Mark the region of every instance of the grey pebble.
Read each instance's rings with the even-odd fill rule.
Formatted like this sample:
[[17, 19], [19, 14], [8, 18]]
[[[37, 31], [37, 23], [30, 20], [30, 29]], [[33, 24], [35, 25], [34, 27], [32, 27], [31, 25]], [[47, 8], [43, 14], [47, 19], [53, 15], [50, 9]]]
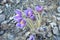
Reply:
[[21, 0], [16, 0], [17, 5], [20, 1]]
[[60, 24], [59, 26], [59, 31], [60, 29]]
[[0, 9], [0, 14], [4, 11]]
[[60, 40], [60, 36], [53, 36], [53, 40]]
[[[12, 20], [3, 20], [5, 21], [1, 22], [1, 25], [3, 29], [8, 29], [10, 26], [10, 28], [14, 25], [12, 24], [11, 23]], [[11, 25], [12, 25], [12, 26], [11, 27]]]
[[0, 30], [0, 36], [1, 36], [6, 32], [4, 30]]
[[50, 24], [53, 29], [53, 34], [58, 35], [59, 35], [57, 24], [54, 22], [50, 23]]
[[54, 34], [59, 35], [58, 28], [56, 27], [54, 27], [53, 32]]
[[47, 36], [50, 37], [52, 36], [52, 33], [50, 32], [48, 32]]
[[58, 40], [60, 40], [60, 37], [57, 37]]
[[5, 24], [9, 23], [10, 21], [11, 20], [6, 20], [1, 23], [2, 25]]
[[56, 14], [56, 19], [59, 20], [60, 20], [60, 13]]
[[60, 5], [58, 8], [57, 6], [57, 10], [60, 14]]
[[42, 2], [46, 2], [43, 0], [38, 0], [38, 1]]
[[57, 17], [57, 20], [60, 20], [60, 17]]
[[50, 24], [52, 28], [56, 27], [56, 23], [55, 22], [51, 22]]
[[0, 22], [4, 21], [5, 19], [5, 15], [1, 14], [0, 17]]
[[58, 13], [57, 12], [56, 17], [60, 17], [60, 13]]
[[8, 35], [8, 40], [15, 40], [14, 37], [14, 35], [8, 34], [7, 37]]
[[12, 6], [9, 4], [5, 4], [6, 8], [8, 8]]

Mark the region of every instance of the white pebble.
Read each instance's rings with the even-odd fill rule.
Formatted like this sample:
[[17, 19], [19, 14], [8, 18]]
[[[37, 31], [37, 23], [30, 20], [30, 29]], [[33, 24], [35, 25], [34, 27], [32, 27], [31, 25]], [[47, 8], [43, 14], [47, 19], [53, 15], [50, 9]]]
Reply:
[[57, 9], [58, 12], [60, 12], [60, 5]]
[[58, 32], [58, 28], [56, 27], [54, 27], [53, 32], [54, 34], [58, 35], [59, 33]]
[[3, 12], [0, 8], [0, 13], [2, 13]]
[[56, 23], [54, 22], [50, 23], [50, 24], [52, 28], [56, 27]]
[[57, 20], [60, 20], [60, 17], [57, 17]]

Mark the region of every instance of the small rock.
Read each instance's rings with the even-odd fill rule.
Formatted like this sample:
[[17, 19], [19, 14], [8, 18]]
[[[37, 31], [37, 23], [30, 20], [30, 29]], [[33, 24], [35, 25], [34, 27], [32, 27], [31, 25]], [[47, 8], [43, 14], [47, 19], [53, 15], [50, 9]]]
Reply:
[[17, 34], [18, 33], [22, 31], [23, 30], [19, 30], [21, 29], [14, 27], [16, 28], [12, 28], [10, 31], [12, 34], [13, 32]]
[[49, 31], [46, 36], [49, 37], [53, 36], [52, 35], [51, 31], [50, 33]]
[[56, 23], [54, 22], [50, 23], [50, 24], [52, 28], [56, 27]]
[[5, 5], [7, 8], [11, 6], [12, 5], [6, 4]]
[[58, 13], [55, 15], [58, 17], [60, 17], [60, 14]]
[[9, 18], [10, 20], [14, 19], [14, 16]]
[[4, 34], [5, 32], [6, 31], [0, 28], [0, 36]]
[[0, 9], [0, 13], [2, 13], [4, 11]]
[[6, 24], [7, 24], [11, 21], [9, 20], [5, 20], [7, 21], [3, 21], [1, 24], [1, 25]]
[[57, 9], [57, 10], [60, 14], [60, 5]]
[[47, 16], [47, 13], [43, 11], [41, 15], [42, 16], [44, 17]]
[[44, 31], [43, 27], [40, 27], [40, 31]]
[[58, 40], [56, 36], [53, 36], [53, 40]]
[[53, 34], [58, 35], [59, 34], [57, 24], [54, 22], [50, 23], [51, 26], [53, 31]]
[[53, 39], [56, 40], [60, 40], [60, 36], [53, 36]]
[[57, 17], [57, 20], [60, 20], [60, 17]]
[[59, 34], [58, 29], [59, 28], [55, 27], [53, 28], [53, 32], [56, 36], [57, 35]]
[[47, 30], [47, 26], [42, 26], [41, 28], [40, 26], [40, 31], [46, 32]]
[[60, 37], [58, 36], [57, 35], [57, 39], [60, 40]]
[[30, 32], [26, 32], [25, 35], [26, 37], [29, 36]]
[[43, 36], [39, 34], [36, 34], [37, 39], [39, 40], [43, 40]]
[[44, 0], [40, 0], [40, 2], [44, 2]]
[[60, 29], [60, 24], [59, 26], [59, 31]]
[[57, 0], [58, 5], [60, 5], [60, 0]]
[[8, 34], [8, 40], [15, 40], [14, 37], [14, 35]]
[[60, 6], [60, 1], [58, 1], [57, 4], [57, 6]]
[[1, 31], [0, 32], [0, 36], [4, 34], [6, 32], [3, 30]]
[[54, 15], [52, 15], [52, 20], [55, 21], [56, 21], [56, 16]]
[[2, 28], [4, 29], [8, 29], [9, 27], [9, 25], [7, 25], [11, 22], [8, 20], [4, 21], [1, 23]]
[[16, 0], [17, 5], [20, 1], [21, 0]]
[[52, 21], [49, 19], [47, 19], [47, 22], [51, 23]]
[[4, 21], [5, 19], [5, 15], [1, 14], [0, 17], [0, 22]]
[[44, 26], [43, 26], [39, 28], [37, 33], [40, 34], [42, 34], [44, 37], [47, 31], [47, 28]]

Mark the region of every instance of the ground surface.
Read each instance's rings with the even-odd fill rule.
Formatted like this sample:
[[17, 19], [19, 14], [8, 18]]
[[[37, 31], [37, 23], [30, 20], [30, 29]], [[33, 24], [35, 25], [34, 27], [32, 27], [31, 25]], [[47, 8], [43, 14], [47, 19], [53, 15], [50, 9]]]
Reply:
[[[22, 36], [30, 29], [28, 28], [27, 28], [23, 30], [16, 28], [15, 24], [17, 23], [13, 20], [13, 16], [15, 15], [14, 11], [15, 9], [19, 9], [23, 11], [24, 10], [28, 7], [30, 7], [34, 9], [33, 7], [35, 7], [35, 5], [41, 5], [45, 7], [45, 9], [43, 13], [44, 13], [44, 12], [48, 14], [43, 15], [44, 17], [42, 18], [44, 21], [45, 16], [46, 16], [50, 17], [48, 18], [46, 19], [49, 19], [49, 20], [48, 21], [50, 20], [51, 21], [56, 23], [58, 25], [56, 29], [55, 30], [53, 26], [53, 28], [54, 32], [53, 30], [53, 35], [52, 40], [60, 40], [60, 34], [59, 36], [60, 28], [60, 8], [57, 7], [60, 7], [60, 0], [43, 0], [43, 2], [39, 0], [32, 0], [34, 1], [30, 0], [9, 0], [3, 1], [5, 0], [0, 0], [0, 40], [27, 40], [25, 36]], [[45, 40], [45, 39], [38, 39], [38, 38], [35, 40]], [[45, 21], [41, 23], [43, 24], [44, 26]], [[55, 31], [58, 30], [58, 32]], [[52, 39], [48, 39], [50, 40]], [[57, 10], [57, 8], [58, 8], [58, 9]], [[49, 18], [50, 18], [52, 19], [50, 19]], [[57, 22], [57, 20], [58, 20], [58, 21]], [[48, 26], [48, 23], [47, 24]], [[53, 24], [52, 23], [52, 25], [53, 25]], [[55, 24], [54, 23], [54, 25], [55, 25]], [[46, 26], [46, 25], [45, 24], [45, 26]], [[55, 33], [57, 34], [54, 34]], [[49, 35], [50, 35], [50, 34], [49, 33]], [[46, 40], [49, 40], [47, 39]]]

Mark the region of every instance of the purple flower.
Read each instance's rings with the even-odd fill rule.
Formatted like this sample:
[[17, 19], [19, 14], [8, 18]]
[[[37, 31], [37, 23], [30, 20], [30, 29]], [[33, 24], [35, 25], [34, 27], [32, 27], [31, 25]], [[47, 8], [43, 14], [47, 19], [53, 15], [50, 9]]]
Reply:
[[28, 8], [28, 9], [24, 11], [27, 17], [31, 17], [33, 14], [33, 12], [31, 8]]
[[14, 20], [18, 22], [16, 25], [18, 27], [22, 29], [26, 24], [26, 21], [22, 18], [22, 14], [20, 10], [18, 9], [15, 10], [16, 15], [14, 16]]
[[16, 26], [22, 29], [22, 27], [23, 29], [26, 24], [26, 21], [23, 19], [21, 19], [20, 22], [17, 23]]
[[38, 6], [35, 7], [35, 10], [39, 12], [41, 12], [43, 9], [43, 7], [38, 5]]
[[23, 18], [18, 14], [15, 16], [14, 15], [14, 20], [18, 22]]
[[21, 16], [22, 16], [22, 14], [20, 10], [18, 9], [14, 10], [15, 13]]
[[33, 14], [33, 10], [30, 8], [28, 8], [28, 9], [24, 11], [27, 17], [32, 18], [30, 19], [35, 20], [35, 16]]
[[35, 40], [35, 39], [34, 35], [30, 35], [29, 40]]
[[30, 18], [33, 20], [36, 20], [35, 16], [33, 14]]

